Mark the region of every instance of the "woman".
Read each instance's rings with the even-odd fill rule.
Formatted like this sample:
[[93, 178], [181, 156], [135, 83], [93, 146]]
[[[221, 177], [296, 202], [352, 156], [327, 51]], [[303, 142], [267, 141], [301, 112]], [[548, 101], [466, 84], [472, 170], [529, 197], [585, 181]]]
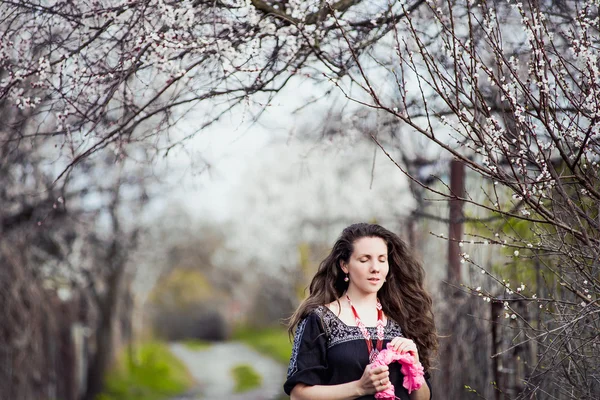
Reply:
[[431, 307], [431, 298], [423, 289], [424, 269], [415, 259], [406, 245], [398, 236], [378, 225], [361, 223], [346, 227], [330, 253], [321, 264], [311, 283], [309, 296], [299, 307], [291, 318], [289, 329], [291, 335], [295, 327], [295, 339], [284, 390], [294, 400], [320, 400], [375, 399], [374, 394], [386, 390], [393, 383], [396, 397], [403, 400], [425, 400], [431, 398], [429, 374], [425, 374], [427, 384], [409, 394], [402, 384], [403, 378], [398, 363], [372, 368], [369, 364], [380, 350], [386, 348], [389, 342], [397, 351], [410, 353], [421, 362], [426, 372], [430, 368], [433, 354], [437, 348], [437, 340]]

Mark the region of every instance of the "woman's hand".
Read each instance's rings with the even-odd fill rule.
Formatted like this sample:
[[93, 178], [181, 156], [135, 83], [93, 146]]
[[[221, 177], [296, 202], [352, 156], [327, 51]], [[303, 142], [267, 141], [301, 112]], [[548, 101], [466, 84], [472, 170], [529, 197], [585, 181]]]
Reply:
[[402, 337], [395, 337], [390, 343], [391, 345], [397, 352], [402, 353], [408, 352], [414, 357], [417, 362], [419, 362], [419, 358], [418, 351], [416, 344], [412, 340]]
[[385, 390], [389, 388], [391, 384], [389, 377], [389, 370], [388, 366], [373, 367], [370, 363], [365, 369], [362, 376], [358, 382], [361, 396], [364, 395], [374, 394]]

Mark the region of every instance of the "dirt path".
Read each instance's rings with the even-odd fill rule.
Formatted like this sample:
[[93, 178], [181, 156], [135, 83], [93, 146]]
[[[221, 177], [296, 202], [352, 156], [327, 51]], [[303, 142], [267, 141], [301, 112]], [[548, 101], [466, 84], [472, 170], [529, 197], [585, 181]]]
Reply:
[[[214, 400], [219, 399], [242, 400], [275, 400], [283, 394], [282, 389], [286, 371], [284, 366], [270, 358], [266, 357], [240, 342], [225, 342], [211, 345], [208, 349], [195, 351], [179, 343], [170, 344], [171, 352], [183, 361], [192, 375], [200, 385], [199, 389], [172, 400]], [[247, 364], [252, 366], [256, 372], [262, 376], [262, 387], [243, 393], [233, 393], [235, 383], [231, 375], [232, 368], [239, 364]]]

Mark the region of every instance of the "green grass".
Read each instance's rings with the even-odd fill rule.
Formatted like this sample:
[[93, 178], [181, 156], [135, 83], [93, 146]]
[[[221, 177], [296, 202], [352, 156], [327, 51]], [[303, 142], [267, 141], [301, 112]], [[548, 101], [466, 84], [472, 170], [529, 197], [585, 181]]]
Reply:
[[262, 381], [262, 377], [249, 365], [245, 364], [241, 364], [235, 366], [231, 371], [233, 377], [235, 382], [234, 392], [239, 393], [245, 392], [260, 386]]
[[211, 346], [212, 345], [208, 342], [200, 340], [191, 339], [183, 342], [183, 345], [189, 349], [194, 351], [205, 350]]
[[286, 328], [270, 328], [258, 330], [245, 327], [236, 329], [233, 335], [233, 339], [241, 341], [256, 349], [262, 354], [267, 355], [284, 364], [288, 363], [291, 355], [292, 345], [290, 342]]
[[108, 374], [105, 381], [105, 391], [96, 400], [163, 400], [184, 392], [194, 385], [194, 381], [183, 363], [170, 352], [167, 344], [156, 342], [149, 342], [137, 346], [132, 350], [125, 349], [117, 358], [117, 364]]

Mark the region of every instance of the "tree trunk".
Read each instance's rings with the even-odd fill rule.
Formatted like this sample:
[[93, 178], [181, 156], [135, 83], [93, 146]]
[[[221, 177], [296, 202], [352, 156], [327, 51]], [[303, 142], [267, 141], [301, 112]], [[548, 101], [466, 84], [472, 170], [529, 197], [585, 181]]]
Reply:
[[[450, 305], [450, 309], [458, 309], [460, 302], [460, 290], [456, 289], [460, 284], [461, 278], [460, 248], [459, 243], [462, 238], [462, 231], [463, 203], [461, 199], [464, 197], [464, 182], [465, 176], [464, 165], [459, 160], [452, 160], [450, 166], [450, 189], [452, 197], [450, 201], [449, 219], [448, 264], [447, 277], [449, 286], [442, 288]], [[444, 358], [446, 364], [443, 369], [445, 386], [448, 388], [454, 387], [455, 377], [453, 373], [455, 370], [455, 362], [463, 358], [459, 347], [449, 345], [445, 347], [447, 353]], [[449, 334], [456, 333], [456, 327], [463, 323], [463, 316], [459, 314], [455, 314], [446, 321], [446, 329]], [[459, 338], [451, 337], [451, 341], [459, 340]]]
[[116, 268], [109, 278], [108, 283], [108, 289], [99, 308], [101, 313], [100, 318], [99, 325], [96, 332], [96, 349], [89, 368], [87, 381], [88, 385], [85, 400], [94, 400], [103, 388], [104, 378], [112, 360], [113, 352], [113, 328], [120, 292], [121, 281], [123, 279], [125, 268], [124, 262]]
[[448, 264], [448, 282], [452, 285], [458, 285], [461, 280], [461, 273], [460, 252], [459, 241], [462, 240], [463, 218], [463, 201], [461, 200], [464, 196], [465, 187], [465, 172], [463, 163], [458, 160], [452, 160], [450, 166], [450, 189], [452, 197], [450, 201], [450, 209], [449, 216], [450, 222], [449, 231]]

